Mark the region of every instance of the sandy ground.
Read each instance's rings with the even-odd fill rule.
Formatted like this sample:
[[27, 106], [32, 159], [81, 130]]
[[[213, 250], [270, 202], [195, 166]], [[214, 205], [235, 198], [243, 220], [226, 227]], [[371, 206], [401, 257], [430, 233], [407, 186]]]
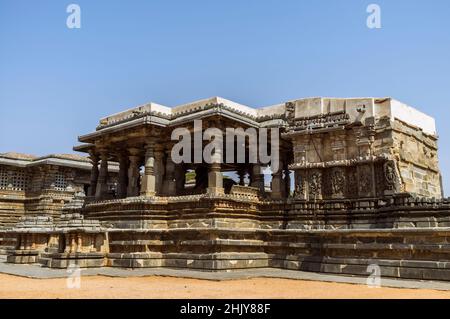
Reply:
[[370, 288], [365, 285], [360, 285], [284, 279], [260, 278], [241, 280], [215, 281], [153, 276], [146, 277], [118, 278], [101, 276], [81, 277], [80, 288], [67, 288], [67, 279], [33, 279], [8, 275], [0, 274], [0, 298], [152, 298], [286, 298], [436, 298], [450, 298], [450, 291], [445, 291], [387, 288]]

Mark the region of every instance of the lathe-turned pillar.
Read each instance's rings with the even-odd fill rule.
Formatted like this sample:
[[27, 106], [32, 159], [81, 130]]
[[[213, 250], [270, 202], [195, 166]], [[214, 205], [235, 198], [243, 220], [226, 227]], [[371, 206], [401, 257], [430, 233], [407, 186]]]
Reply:
[[153, 144], [147, 144], [146, 147], [144, 165], [144, 173], [141, 186], [140, 194], [144, 196], [154, 196], [156, 193], [156, 189], [155, 166], [155, 150]]
[[119, 169], [118, 184], [118, 188], [117, 193], [119, 198], [125, 198], [127, 195], [128, 172], [128, 158], [126, 154], [122, 152], [119, 156]]
[[139, 162], [140, 158], [138, 154], [139, 154], [139, 150], [137, 149], [131, 148], [133, 149], [129, 149], [129, 155], [128, 160], [129, 158], [128, 174], [127, 197], [131, 197], [138, 196], [139, 194], [139, 179], [140, 175], [139, 168]]
[[166, 158], [165, 173], [163, 185], [163, 193], [169, 196], [173, 196], [176, 195], [176, 190], [175, 169], [175, 164], [172, 159], [171, 156], [171, 147], [166, 148]]
[[154, 167], [153, 172], [155, 176], [155, 188], [154, 190], [156, 195], [161, 195], [163, 190], [164, 175], [165, 171], [164, 162], [164, 148], [161, 144], [156, 144], [154, 150]]
[[211, 162], [208, 169], [208, 181], [207, 194], [224, 194], [223, 181], [223, 177], [221, 171], [222, 153], [222, 149], [215, 149], [214, 153], [211, 157]]
[[101, 161], [97, 184], [96, 189], [96, 193], [95, 197], [98, 199], [104, 198], [107, 195], [108, 191], [108, 154], [106, 150], [102, 150], [104, 151], [101, 151], [100, 156]]
[[90, 157], [92, 165], [91, 173], [90, 178], [90, 182], [89, 193], [86, 195], [94, 197], [96, 194], [96, 188], [98, 180], [99, 173], [98, 164], [99, 161], [98, 156], [94, 155], [96, 154], [91, 154]]
[[261, 165], [258, 163], [256, 163], [252, 165], [251, 184], [252, 187], [255, 187], [259, 189], [261, 194], [265, 193], [264, 192], [264, 176], [261, 171]]

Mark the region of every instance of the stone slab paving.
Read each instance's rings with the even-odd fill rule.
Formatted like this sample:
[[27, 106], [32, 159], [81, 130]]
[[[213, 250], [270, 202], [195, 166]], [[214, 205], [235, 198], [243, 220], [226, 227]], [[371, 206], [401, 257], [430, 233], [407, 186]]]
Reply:
[[[163, 276], [220, 281], [255, 278], [261, 277], [270, 278], [276, 278], [330, 282], [357, 284], [366, 284], [367, 277], [347, 276], [308, 272], [287, 270], [271, 268], [264, 268], [240, 270], [215, 272], [202, 271], [182, 269], [155, 268], [127, 269], [106, 267], [104, 268], [92, 268], [82, 269], [81, 276], [89, 276], [128, 277]], [[5, 257], [0, 255], [0, 273], [38, 279], [66, 278], [70, 272], [65, 269], [55, 269], [43, 268], [38, 265], [22, 265], [5, 263]], [[386, 278], [381, 278], [381, 285], [384, 287], [422, 289], [429, 289], [450, 291], [450, 282], [426, 281], [407, 280]]]

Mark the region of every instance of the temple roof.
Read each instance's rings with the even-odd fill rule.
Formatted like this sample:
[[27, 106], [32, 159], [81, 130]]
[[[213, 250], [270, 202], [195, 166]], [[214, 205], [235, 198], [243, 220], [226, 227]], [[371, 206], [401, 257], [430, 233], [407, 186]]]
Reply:
[[[51, 165], [71, 167], [76, 168], [89, 170], [91, 168], [90, 158], [76, 154], [52, 154], [38, 157], [33, 155], [14, 152], [7, 152], [3, 153], [0, 153], [0, 164], [21, 167], [25, 167], [43, 165]], [[115, 170], [117, 165], [113, 164], [112, 166], [112, 170]]]
[[52, 154], [41, 156], [37, 156], [29, 154], [13, 152], [6, 152], [4, 153], [0, 153], [0, 157], [3, 158], [31, 161], [38, 161], [40, 160], [53, 158], [58, 159], [64, 159], [69, 160], [86, 162], [90, 162], [89, 158], [88, 157], [76, 154]]
[[5, 153], [0, 153], [0, 157], [5, 158], [23, 160], [28, 160], [30, 161], [37, 158], [36, 156], [29, 154], [13, 152], [7, 152]]
[[361, 120], [361, 107], [363, 110], [364, 118], [371, 117], [379, 118], [386, 117], [399, 120], [423, 130], [425, 134], [436, 135], [435, 122], [433, 118], [407, 105], [389, 97], [338, 98], [328, 97], [311, 97], [292, 100], [265, 107], [251, 107], [217, 96], [171, 107], [165, 106], [152, 102], [142, 105], [102, 118], [95, 131], [79, 137], [79, 141], [85, 143], [92, 143], [101, 135], [134, 127], [147, 124], [163, 127], [175, 126], [201, 118], [217, 115], [255, 127], [286, 126], [287, 106], [293, 107], [294, 118], [305, 118], [318, 116], [331, 113], [347, 113], [351, 120]]

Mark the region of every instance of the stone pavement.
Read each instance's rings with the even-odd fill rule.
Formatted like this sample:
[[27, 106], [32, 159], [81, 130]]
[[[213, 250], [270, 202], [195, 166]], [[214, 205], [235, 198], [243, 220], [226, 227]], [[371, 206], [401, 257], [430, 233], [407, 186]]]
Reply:
[[[326, 274], [270, 268], [263, 268], [213, 272], [182, 269], [158, 268], [150, 268], [130, 269], [106, 267], [102, 268], [92, 268], [82, 269], [82, 276], [134, 277], [155, 276], [163, 276], [220, 281], [227, 280], [247, 279], [259, 277], [317, 281], [356, 284], [366, 284], [367, 277], [347, 276]], [[29, 265], [11, 264], [5, 263], [5, 256], [0, 255], [0, 273], [25, 277], [39, 279], [65, 278], [71, 273], [65, 269], [56, 269], [44, 268], [35, 264]], [[446, 282], [410, 280], [385, 278], [381, 278], [381, 287], [388, 287], [396, 288], [429, 289], [450, 291], [450, 283]]]

